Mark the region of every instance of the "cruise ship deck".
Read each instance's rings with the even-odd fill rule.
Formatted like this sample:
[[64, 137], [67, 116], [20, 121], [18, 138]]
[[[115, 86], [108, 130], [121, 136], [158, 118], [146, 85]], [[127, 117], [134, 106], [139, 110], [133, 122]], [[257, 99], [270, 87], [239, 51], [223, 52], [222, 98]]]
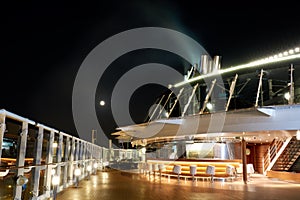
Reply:
[[[265, 70], [261, 69], [259, 79], [254, 71], [251, 76], [240, 76], [241, 85], [237, 87], [237, 73], [224, 88], [219, 85], [224, 81], [216, 79], [214, 74], [203, 74], [211, 79], [203, 86], [203, 76], [197, 76], [174, 85], [174, 91], [169, 91], [161, 97], [153, 112], [144, 123], [120, 126], [111, 135], [116, 137], [120, 146], [116, 148], [112, 146], [112, 140], [109, 140], [108, 148], [95, 143], [95, 130], [91, 130], [91, 142], [68, 134], [5, 110], [0, 110], [0, 199], [28, 200], [109, 199], [248, 199], [298, 199], [300, 192], [300, 82], [293, 79], [293, 66], [284, 67], [284, 72], [289, 69], [291, 78], [278, 88], [274, 87], [275, 77], [263, 78]], [[239, 101], [247, 100], [234, 92], [236, 86], [239, 91], [245, 90], [246, 95], [256, 97], [249, 107], [236, 107]], [[193, 87], [179, 88], [192, 81]], [[230, 72], [220, 69], [220, 74]], [[297, 47], [297, 55], [300, 59], [300, 51]], [[252, 86], [247, 84], [252, 79]], [[130, 148], [123, 147], [130, 144]], [[215, 61], [217, 69], [219, 64]], [[209, 102], [213, 107], [209, 108]]]

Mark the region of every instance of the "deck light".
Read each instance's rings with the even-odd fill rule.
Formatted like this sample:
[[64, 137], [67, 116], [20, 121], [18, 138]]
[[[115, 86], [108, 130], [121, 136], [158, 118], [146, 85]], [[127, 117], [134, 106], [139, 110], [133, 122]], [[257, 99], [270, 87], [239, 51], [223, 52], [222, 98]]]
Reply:
[[52, 179], [52, 185], [55, 186], [59, 185], [60, 179], [61, 178], [57, 175], [54, 175]]
[[57, 148], [58, 147], [58, 143], [56, 142], [53, 143], [53, 148]]
[[211, 103], [207, 103], [207, 105], [206, 106], [208, 110], [212, 110], [213, 106], [213, 104]]
[[18, 177], [16, 183], [18, 186], [21, 186], [28, 183], [28, 178], [24, 177], [26, 176], [21, 175], [19, 176]]
[[98, 164], [95, 162], [93, 165], [93, 166], [95, 169], [98, 168]]
[[284, 94], [284, 98], [287, 100], [291, 99], [290, 98], [290, 94], [291, 93], [287, 92]]
[[96, 174], [98, 166], [98, 163], [96, 161], [93, 165], [94, 170], [94, 174]]
[[76, 168], [74, 171], [75, 179], [75, 187], [77, 188], [79, 184], [79, 177], [81, 174], [81, 169], [80, 168]]
[[52, 185], [54, 186], [53, 193], [53, 200], [56, 200], [57, 192], [57, 188], [60, 182], [60, 177], [58, 175], [54, 175], [52, 178]]
[[76, 168], [74, 172], [75, 176], [80, 176], [81, 175], [81, 171], [80, 168]]
[[91, 165], [88, 165], [87, 167], [87, 171], [90, 172], [91, 172], [92, 168]]
[[102, 100], [99, 102], [100, 106], [104, 106], [105, 105], [105, 101]]

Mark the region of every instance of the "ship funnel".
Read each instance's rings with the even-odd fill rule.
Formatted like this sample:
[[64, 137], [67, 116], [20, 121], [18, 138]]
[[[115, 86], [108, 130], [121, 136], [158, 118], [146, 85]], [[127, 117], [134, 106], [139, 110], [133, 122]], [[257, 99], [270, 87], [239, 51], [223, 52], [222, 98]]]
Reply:
[[201, 55], [200, 72], [201, 74], [205, 74], [209, 73], [208, 69], [209, 63], [209, 56], [207, 55]]
[[219, 56], [214, 56], [212, 67], [212, 71], [209, 72], [218, 72], [216, 71], [220, 70], [221, 66], [220, 61], [221, 61], [221, 57]]

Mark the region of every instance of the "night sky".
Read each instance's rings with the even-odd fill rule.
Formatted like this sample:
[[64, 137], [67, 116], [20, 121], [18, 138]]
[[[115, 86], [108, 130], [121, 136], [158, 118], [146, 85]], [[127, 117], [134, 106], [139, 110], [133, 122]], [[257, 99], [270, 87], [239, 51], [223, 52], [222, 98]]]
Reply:
[[[200, 43], [210, 55], [222, 55], [222, 67], [228, 67], [234, 65], [241, 64], [285, 50], [299, 45], [300, 21], [300, 14], [296, 5], [276, 4], [271, 6], [246, 2], [242, 5], [231, 3], [220, 3], [216, 2], [209, 4], [182, 1], [140, 1], [117, 2], [93, 3], [88, 1], [47, 3], [36, 1], [19, 1], [3, 4], [1, 10], [1, 57], [0, 61], [1, 71], [1, 84], [0, 107], [12, 112], [73, 135], [77, 134], [73, 121], [72, 110], [72, 90], [77, 71], [85, 58], [94, 47], [109, 37], [126, 30], [142, 27], [162, 27], [177, 30], [191, 37]], [[111, 67], [112, 75], [116, 80], [134, 65], [150, 62], [166, 63], [181, 72], [190, 65], [185, 61], [167, 52], [149, 50], [147, 51], [138, 51], [121, 57]], [[133, 118], [138, 123], [143, 121], [147, 109], [165, 89], [157, 85], [141, 87], [135, 94], [135, 104], [138, 109], [131, 105]], [[116, 128], [115, 123], [105, 123], [105, 131], [108, 135]], [[108, 90], [113, 87], [113, 81], [106, 80], [103, 84], [107, 86]], [[110, 114], [108, 105], [101, 115]], [[125, 66], [121, 70], [117, 69], [121, 65]]]

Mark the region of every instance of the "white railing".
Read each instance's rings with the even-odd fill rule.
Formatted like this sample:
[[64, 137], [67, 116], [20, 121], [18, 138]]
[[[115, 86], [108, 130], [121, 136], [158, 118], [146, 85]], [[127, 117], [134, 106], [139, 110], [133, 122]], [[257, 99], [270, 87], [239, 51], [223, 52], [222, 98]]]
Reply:
[[[66, 188], [72, 185], [77, 185], [80, 180], [96, 173], [98, 169], [102, 169], [118, 158], [109, 152], [114, 151], [83, 140], [46, 126], [4, 110], [0, 110], [0, 189], [0, 199], [12, 199], [16, 200], [27, 199], [47, 199]], [[139, 155], [136, 150], [122, 150], [124, 155], [136, 158]], [[20, 127], [20, 131], [16, 131], [16, 127]], [[1, 189], [5, 187], [5, 191]]]

